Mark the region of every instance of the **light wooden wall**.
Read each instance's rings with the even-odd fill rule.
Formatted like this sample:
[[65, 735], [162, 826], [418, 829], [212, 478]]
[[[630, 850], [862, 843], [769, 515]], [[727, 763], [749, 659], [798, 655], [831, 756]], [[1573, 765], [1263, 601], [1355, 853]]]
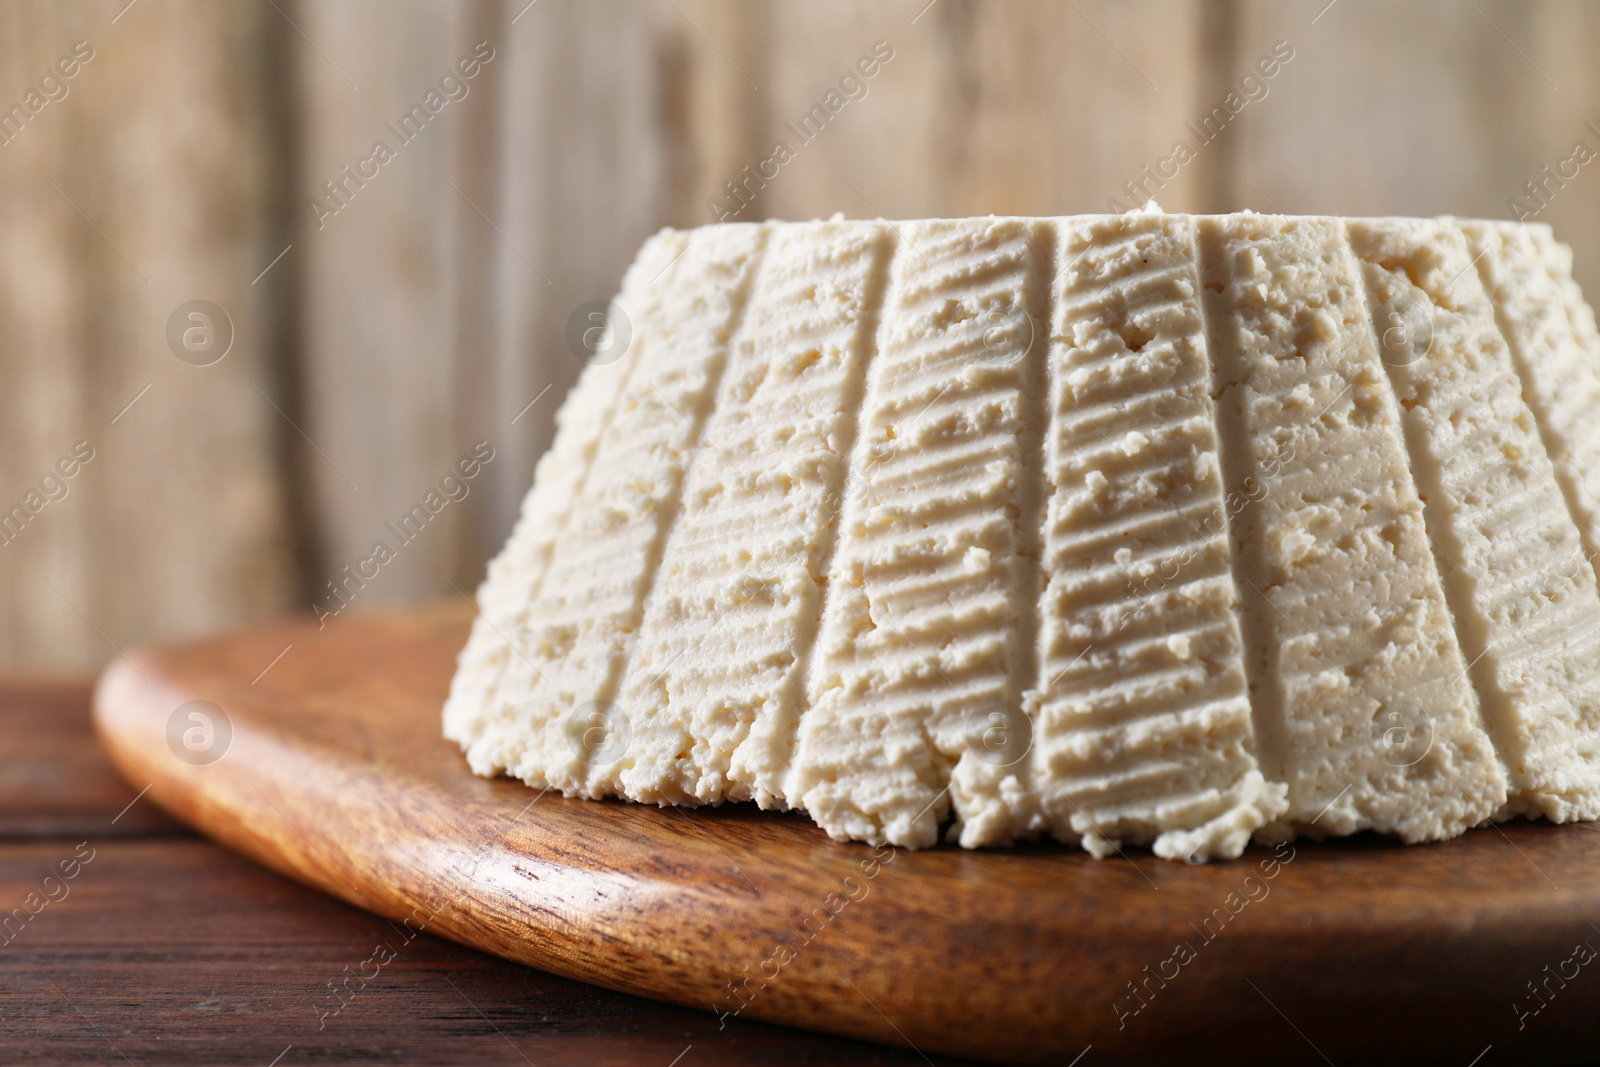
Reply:
[[[20, 0], [0, 6], [0, 106], [10, 106], [80, 39], [96, 56], [0, 155], [0, 502], [17, 502], [77, 440], [91, 441], [97, 457], [0, 552], [0, 663], [29, 670], [90, 666], [141, 640], [187, 634], [310, 603], [382, 539], [398, 553], [358, 595], [355, 609], [470, 590], [512, 523], [561, 397], [581, 366], [563, 342], [567, 318], [582, 301], [609, 296], [637, 245], [657, 227], [711, 222], [708, 205], [784, 140], [795, 154], [738, 218], [1101, 211], [1147, 163], [1153, 167], [1281, 40], [1295, 56], [1158, 194], [1175, 210], [1508, 215], [1507, 200], [1582, 139], [1598, 150], [1600, 8], [1586, 1], [1216, 0], [935, 0], [773, 0], [239, 0]], [[1540, 216], [1577, 250], [1580, 281], [1600, 294], [1600, 164], [1585, 167]], [[164, 329], [174, 307], [199, 297], [224, 307], [235, 327], [233, 350], [213, 367], [189, 367], [168, 350]], [[403, 546], [389, 530], [481, 439], [496, 455], [468, 492]], [[813, 141], [802, 145], [787, 129], [881, 40], [894, 55]], [[386, 130], [481, 41], [495, 58], [404, 147]], [[383, 139], [396, 154], [332, 216], [318, 219], [310, 202]]]
[[[46, 104], [0, 154], [0, 510], [20, 504], [61, 457], [85, 440], [96, 457], [0, 551], [0, 660], [12, 668], [43, 670], [97, 664], [149, 635], [195, 632], [290, 606], [297, 598], [291, 501], [279, 462], [280, 363], [293, 348], [281, 325], [294, 293], [273, 275], [251, 284], [285, 240], [273, 199], [290, 178], [277, 151], [284, 89], [264, 53], [278, 37], [271, 6], [143, 1], [116, 20], [120, 3], [0, 4], [0, 107], [11, 108], [81, 40], [94, 50], [61, 99]], [[166, 322], [179, 304], [207, 299], [222, 307], [235, 327], [232, 349], [218, 364], [200, 368], [179, 361], [166, 345]]]

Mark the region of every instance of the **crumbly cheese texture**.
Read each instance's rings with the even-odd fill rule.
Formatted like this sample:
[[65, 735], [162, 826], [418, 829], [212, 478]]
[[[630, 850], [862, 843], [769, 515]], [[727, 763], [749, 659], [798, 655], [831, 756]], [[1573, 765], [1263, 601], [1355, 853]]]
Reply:
[[1228, 534], [1233, 523], [1219, 455], [1213, 365], [1204, 327], [1193, 218], [1143, 214], [1062, 224], [1050, 352], [1049, 431], [1044, 463], [1051, 499], [1045, 522], [1044, 584], [1037, 611], [1042, 641], [1033, 783], [1054, 836], [1106, 856], [1125, 842], [1150, 845], [1159, 856], [1188, 859], [1237, 854], [1257, 829], [1284, 814], [1286, 789], [1262, 776], [1256, 748]]
[[473, 770], [575, 795], [684, 806], [743, 800], [806, 812], [834, 837], [920, 848], [947, 839], [971, 848], [1049, 836], [1105, 857], [1135, 845], [1187, 862], [1236, 857], [1251, 842], [1376, 830], [1412, 842], [1448, 838], [1487, 820], [1522, 814], [1560, 821], [1600, 818], [1600, 337], [1571, 276], [1571, 254], [1543, 227], [1473, 221], [1139, 213], [1119, 216], [742, 224], [663, 232], [646, 243], [616, 299], [633, 335], [622, 358], [587, 368], [568, 399], [510, 542], [490, 567], [443, 718]]
[[1233, 526], [1235, 572], [1243, 599], [1261, 757], [1267, 774], [1288, 784], [1287, 827], [1304, 833], [1346, 834], [1362, 828], [1391, 832], [1411, 841], [1452, 836], [1492, 815], [1506, 798], [1506, 778], [1482, 725], [1448, 610], [1408, 458], [1395, 397], [1389, 386], [1358, 269], [1339, 220], [1231, 215], [1202, 221], [1202, 272], [1216, 368], [1229, 496], [1245, 502]]
[[1585, 567], [1579, 531], [1561, 490], [1500, 323], [1509, 320], [1478, 276], [1468, 237], [1456, 223], [1416, 220], [1350, 222], [1351, 241], [1362, 266], [1372, 309], [1396, 308], [1401, 318], [1426, 314], [1429, 334], [1386, 363], [1405, 415], [1406, 435], [1459, 640], [1478, 694], [1484, 724], [1506, 764], [1510, 781], [1509, 811], [1563, 820], [1600, 818], [1600, 600], [1592, 567]]

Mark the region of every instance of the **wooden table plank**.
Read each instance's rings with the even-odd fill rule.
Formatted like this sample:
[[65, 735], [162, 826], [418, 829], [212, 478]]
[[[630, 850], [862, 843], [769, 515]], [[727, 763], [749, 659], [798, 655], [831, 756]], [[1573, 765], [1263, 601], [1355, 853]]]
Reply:
[[[718, 1017], [611, 992], [509, 963], [394, 924], [310, 891], [198, 838], [11, 843], [0, 848], [0, 908], [19, 907], [32, 891], [44, 895], [46, 874], [77, 857], [76, 877], [47, 886], [59, 899], [5, 932], [13, 939], [0, 948], [0, 1043], [7, 1061], [41, 1063], [130, 1061], [267, 1064], [286, 1049], [280, 1067], [311, 1060], [386, 1059], [440, 1062], [446, 1057], [486, 1064], [565, 1063], [669, 1066], [683, 1052], [682, 1067], [722, 1063], [924, 1063], [915, 1053], [852, 1043], [731, 1018], [720, 1030]], [[345, 982], [351, 992], [336, 998], [329, 986]]]
[[0, 837], [48, 837], [73, 838], [185, 833], [189, 832], [147, 801], [128, 806], [140, 790], [121, 780], [94, 739], [88, 709], [92, 685], [86, 681], [22, 681], [0, 685], [0, 733], [6, 740], [0, 747]]
[[[230, 1064], [324, 1060], [629, 1065], [924, 1063], [917, 1054], [716, 1016], [604, 990], [504, 961], [370, 915], [275, 875], [187, 831], [156, 808], [116, 775], [91, 734], [88, 681], [0, 682], [0, 900], [0, 1061], [39, 1064], [99, 1062]], [[341, 997], [329, 986], [348, 982]]]

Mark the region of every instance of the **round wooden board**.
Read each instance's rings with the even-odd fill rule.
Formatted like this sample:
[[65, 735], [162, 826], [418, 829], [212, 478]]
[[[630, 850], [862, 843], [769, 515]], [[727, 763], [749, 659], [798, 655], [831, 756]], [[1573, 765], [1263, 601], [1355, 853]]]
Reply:
[[[832, 842], [802, 816], [759, 812], [751, 804], [689, 811], [541, 796], [516, 781], [477, 779], [440, 731], [439, 712], [470, 617], [463, 610], [439, 609], [337, 620], [325, 629], [298, 621], [137, 653], [107, 670], [95, 699], [102, 740], [131, 782], [180, 818], [276, 870], [365, 908], [547, 971], [698, 1008], [981, 1059], [1060, 1063], [1180, 1058], [1185, 1062], [1474, 1063], [1587, 1060], [1600, 1029], [1600, 927], [1600, 832], [1590, 825], [1507, 824], [1442, 844], [1407, 848], [1371, 837], [1252, 850], [1240, 861], [1188, 867], [1138, 852], [1102, 861], [1054, 844], [973, 853], [949, 846], [920, 852]], [[206, 752], [183, 746], [206, 742], [195, 699], [223, 710]]]

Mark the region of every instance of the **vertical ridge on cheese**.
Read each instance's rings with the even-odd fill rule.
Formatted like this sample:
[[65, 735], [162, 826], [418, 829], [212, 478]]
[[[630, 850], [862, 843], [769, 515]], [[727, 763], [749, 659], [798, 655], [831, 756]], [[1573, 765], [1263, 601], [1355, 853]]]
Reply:
[[[556, 433], [551, 446], [536, 466], [535, 483], [524, 499], [516, 526], [504, 550], [492, 561], [477, 594], [477, 611], [470, 638], [463, 650], [444, 711], [445, 736], [464, 745], [474, 770], [484, 775], [508, 770], [515, 758], [506, 748], [507, 735], [494, 731], [490, 720], [503, 721], [512, 709], [500, 698], [499, 689], [509, 663], [520, 651], [511, 644], [526, 627], [529, 608], [535, 601], [555, 543], [581, 497], [601, 438], [611, 424], [619, 382], [627, 377], [639, 349], [631, 343], [616, 362], [587, 366], [556, 416]], [[652, 296], [652, 280], [675, 265], [689, 238], [683, 231], [663, 230], [647, 241], [626, 274], [616, 303], [632, 318], [648, 322], [660, 311]]]
[[1469, 656], [1486, 726], [1509, 771], [1511, 813], [1537, 812], [1556, 822], [1600, 816], [1600, 790], [1594, 770], [1600, 751], [1600, 605], [1592, 570], [1570, 565], [1582, 548], [1535, 425], [1463, 232], [1445, 221], [1350, 221], [1348, 229], [1363, 270], [1375, 322], [1398, 318], [1424, 327], [1427, 341], [1407, 345], [1403, 358], [1385, 359], [1402, 408], [1414, 471], [1426, 500], [1426, 517], [1464, 653]]
[[953, 805], [964, 845], [1028, 819], [1011, 809], [1025, 801], [1025, 788], [1010, 767], [989, 763], [975, 750], [997, 714], [1002, 729], [1018, 720], [1009, 635], [1016, 624], [1011, 586], [1029, 571], [1018, 560], [1022, 362], [1033, 347], [1025, 293], [1035, 226], [1025, 220], [983, 219], [900, 224], [901, 249], [890, 280], [829, 582], [829, 593], [787, 794], [832, 835], [914, 846], [933, 844], [944, 812]]
[[592, 738], [622, 727], [612, 710], [618, 676], [630, 649], [663, 542], [676, 516], [683, 477], [698, 442], [700, 423], [709, 411], [769, 228], [747, 224], [694, 230], [676, 267], [659, 281], [659, 313], [634, 324], [633, 343], [639, 350], [617, 400], [618, 416], [600, 441], [581, 501], [557, 541], [548, 571], [529, 609], [520, 654], [509, 662], [502, 697], [515, 708], [526, 746], [510, 773], [570, 794], [590, 795]]
[[[969, 841], [995, 843], [1035, 837], [1047, 829], [1038, 801], [1035, 739], [1038, 727], [1041, 663], [1045, 652], [1045, 620], [1040, 610], [1045, 586], [1044, 529], [1050, 499], [1046, 458], [1050, 440], [1051, 337], [1056, 315], [1059, 228], [1051, 221], [1034, 226], [1024, 290], [1027, 335], [1001, 351], [1018, 360], [1021, 426], [1018, 437], [1021, 472], [1017, 511], [1016, 568], [1010, 586], [1013, 625], [1007, 655], [1012, 674], [1004, 701], [1008, 712], [983, 723], [976, 750], [981, 758], [957, 762], [952, 785], [966, 814], [960, 834]], [[1005, 805], [971, 803], [964, 799], [998, 786], [1008, 794]], [[999, 332], [985, 342], [1008, 340]]]
[[1128, 840], [1172, 858], [1237, 856], [1257, 828], [1283, 813], [1283, 788], [1265, 781], [1255, 757], [1233, 584], [1206, 348], [1198, 299], [1192, 221], [1175, 216], [1139, 215], [1062, 222], [1057, 305], [1050, 352], [1050, 436], [1045, 460], [1050, 499], [1045, 528], [1045, 588], [1038, 608], [1043, 631], [1034, 783], [1051, 833], [1103, 855]]
[[1505, 801], [1505, 780], [1478, 714], [1428, 541], [1421, 500], [1409, 472], [1398, 414], [1371, 330], [1359, 271], [1337, 220], [1233, 215], [1201, 221], [1201, 255], [1224, 433], [1223, 452], [1229, 492], [1242, 506], [1233, 530], [1245, 609], [1254, 622], [1248, 665], [1259, 715], [1275, 751], [1266, 772], [1288, 784], [1288, 822], [1296, 831], [1342, 834], [1373, 828], [1413, 841], [1454, 835], [1488, 817]]
[[[1561, 300], [1576, 342], [1587, 355], [1589, 367], [1600, 366], [1600, 334], [1592, 307], [1587, 303], [1573, 276], [1573, 256], [1571, 248], [1556, 240], [1548, 226], [1533, 226], [1527, 231], [1545, 256], [1547, 268], [1557, 285]], [[1598, 577], [1600, 577], [1600, 513], [1585, 515], [1584, 528], [1585, 541]], [[1585, 486], [1591, 486], [1596, 472], [1591, 469], [1585, 471]], [[1578, 386], [1589, 397], [1589, 387], [1586, 383]], [[1513, 224], [1501, 223], [1501, 227], [1508, 228]]]
[[[1555, 282], [1575, 341], [1587, 355], [1587, 367], [1600, 367], [1600, 331], [1597, 327], [1593, 309], [1585, 300], [1572, 274], [1573, 260], [1572, 250], [1565, 244], [1556, 240], [1548, 226], [1533, 227], [1529, 234], [1544, 255], [1547, 269]], [[1585, 503], [1581, 532], [1596, 575], [1600, 580], [1600, 503]], [[1585, 467], [1583, 482], [1586, 500], [1593, 501], [1600, 495], [1600, 488], [1594, 485], [1595, 469]], [[1590, 384], [1583, 382], [1577, 386], [1592, 403], [1600, 403], [1600, 398], [1595, 397]], [[1591, 420], [1584, 435], [1585, 440], [1591, 440], [1596, 431]]]
[[[647, 801], [695, 802], [756, 798], [766, 807], [782, 803], [781, 782], [803, 696], [801, 651], [815, 636], [840, 490], [859, 405], [862, 366], [876, 320], [892, 240], [883, 224], [839, 222], [781, 229], [774, 234], [684, 491], [681, 516], [671, 532], [618, 702], [630, 725], [631, 742], [613, 777], [629, 798]], [[771, 536], [752, 540], [747, 531], [760, 527]]]
[[1564, 282], [1568, 266], [1561, 258], [1548, 227], [1464, 223], [1462, 229], [1467, 233], [1483, 285], [1494, 301], [1497, 320], [1522, 383], [1524, 397], [1534, 417], [1571, 515], [1579, 530], [1583, 560], [1574, 564], [1591, 570], [1600, 550], [1600, 353], [1583, 346], [1576, 316], [1569, 310]]

